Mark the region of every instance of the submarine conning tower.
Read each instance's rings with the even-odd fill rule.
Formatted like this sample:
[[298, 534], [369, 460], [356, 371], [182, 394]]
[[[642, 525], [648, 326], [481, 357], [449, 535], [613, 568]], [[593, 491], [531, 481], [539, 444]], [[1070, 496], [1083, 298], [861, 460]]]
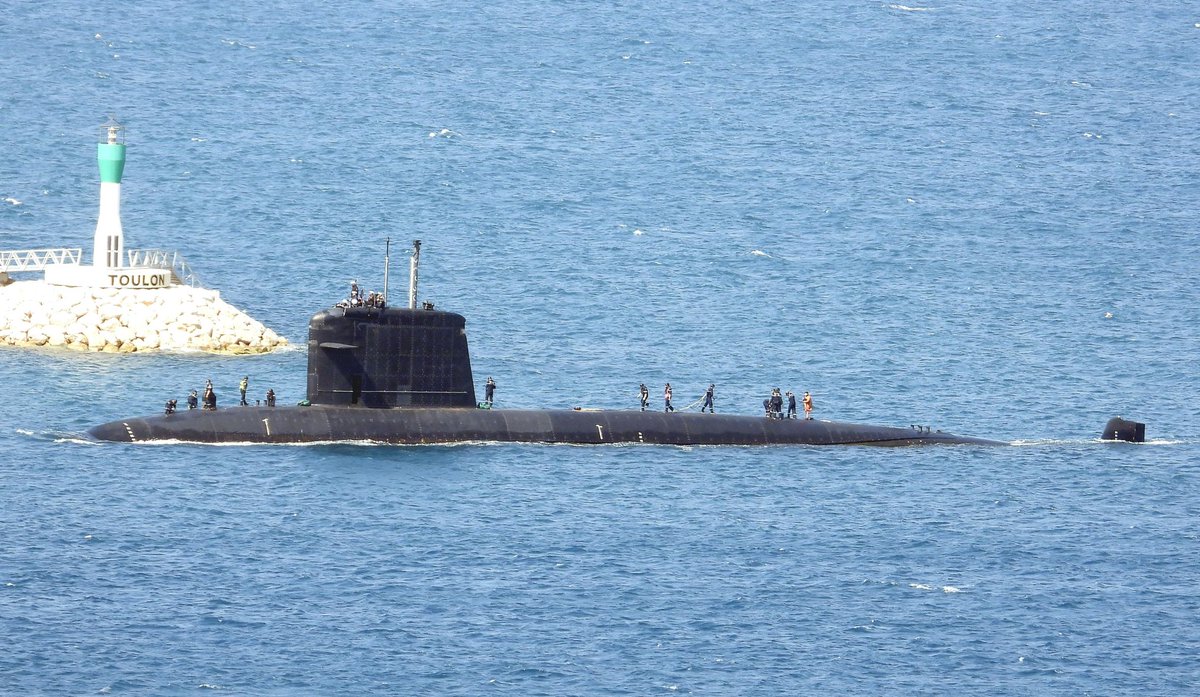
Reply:
[[431, 309], [351, 306], [336, 306], [312, 316], [309, 326], [307, 399], [311, 404], [381, 408], [410, 407], [477, 407], [465, 327], [465, 318], [458, 314]]

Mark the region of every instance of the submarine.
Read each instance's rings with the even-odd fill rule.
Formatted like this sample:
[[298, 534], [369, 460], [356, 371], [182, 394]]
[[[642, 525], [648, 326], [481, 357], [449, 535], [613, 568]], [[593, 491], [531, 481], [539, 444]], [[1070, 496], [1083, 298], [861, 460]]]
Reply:
[[[1008, 445], [1001, 441], [945, 433], [925, 426], [892, 427], [823, 420], [769, 418], [765, 416], [623, 410], [558, 409], [494, 409], [476, 399], [464, 316], [415, 302], [421, 241], [415, 241], [411, 259], [408, 307], [391, 307], [386, 304], [387, 268], [382, 296], [365, 303], [352, 297], [312, 316], [308, 328], [307, 398], [297, 406], [238, 406], [219, 409], [193, 409], [114, 421], [93, 427], [88, 433], [97, 440], [125, 442], [175, 441], [201, 443], [312, 443], [345, 441], [393, 444], [441, 444], [469, 442], [592, 444], [644, 443], [666, 445], [870, 445], [874, 446], [953, 445]], [[1105, 425], [1104, 439], [1144, 440], [1144, 425], [1117, 418]]]

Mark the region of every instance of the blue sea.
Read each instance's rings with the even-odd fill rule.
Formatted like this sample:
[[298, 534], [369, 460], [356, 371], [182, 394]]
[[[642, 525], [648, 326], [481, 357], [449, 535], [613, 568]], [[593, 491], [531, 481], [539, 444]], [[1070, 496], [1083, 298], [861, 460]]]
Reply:
[[[90, 355], [43, 350], [0, 349], [0, 695], [1179, 695], [1200, 693], [1200, 8], [1186, 3], [764, 2], [552, 2], [190, 3], [159, 0], [113, 5], [54, 0], [8, 4], [0, 14], [0, 249], [90, 247], [99, 197], [94, 144], [110, 114], [127, 127], [122, 212], [127, 247], [179, 249], [209, 288], [288, 338], [294, 347], [268, 356]], [[719, 412], [755, 414], [772, 387], [813, 393], [817, 418], [933, 428], [1014, 442], [1014, 447], [598, 447], [468, 444], [447, 447], [122, 445], [89, 442], [90, 425], [153, 412], [211, 378], [225, 405], [248, 374], [252, 399], [272, 387], [283, 404], [304, 399], [307, 318], [346, 296], [351, 280], [380, 291], [390, 238], [392, 299], [404, 296], [410, 242], [423, 240], [420, 298], [467, 317], [477, 386], [494, 376], [498, 407], [635, 408], [640, 381], [687, 406], [714, 382]], [[1114, 414], [1147, 422], [1148, 444], [1100, 443], [1100, 427]]]

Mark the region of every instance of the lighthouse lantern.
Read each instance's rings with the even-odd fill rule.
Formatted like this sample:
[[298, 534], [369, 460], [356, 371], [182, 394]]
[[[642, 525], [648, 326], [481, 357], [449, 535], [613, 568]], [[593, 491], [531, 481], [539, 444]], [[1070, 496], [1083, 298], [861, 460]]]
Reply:
[[111, 116], [106, 123], [100, 126], [100, 136], [99, 143], [113, 145], [124, 145], [125, 142], [124, 137], [125, 127], [119, 123]]

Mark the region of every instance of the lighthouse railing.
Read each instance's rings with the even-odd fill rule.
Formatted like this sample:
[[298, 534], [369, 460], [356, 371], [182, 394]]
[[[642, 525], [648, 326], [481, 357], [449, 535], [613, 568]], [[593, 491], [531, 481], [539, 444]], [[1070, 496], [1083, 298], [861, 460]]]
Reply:
[[151, 249], [145, 250], [127, 250], [129, 266], [134, 267], [142, 267], [157, 268], [171, 271], [173, 283], [198, 287], [202, 287], [198, 276], [179, 252]]
[[82, 257], [82, 248], [54, 248], [47, 249], [0, 251], [0, 272], [12, 272], [44, 270], [48, 265], [80, 265]]

